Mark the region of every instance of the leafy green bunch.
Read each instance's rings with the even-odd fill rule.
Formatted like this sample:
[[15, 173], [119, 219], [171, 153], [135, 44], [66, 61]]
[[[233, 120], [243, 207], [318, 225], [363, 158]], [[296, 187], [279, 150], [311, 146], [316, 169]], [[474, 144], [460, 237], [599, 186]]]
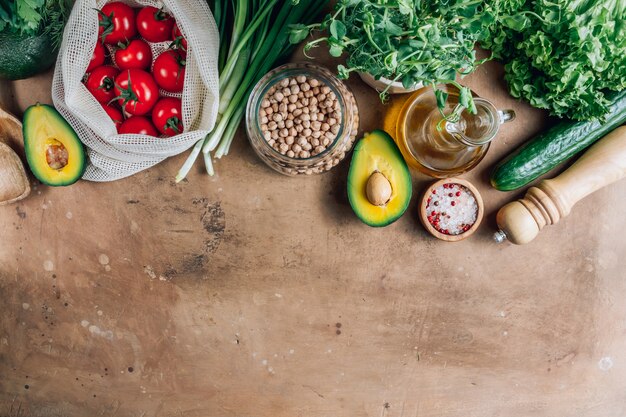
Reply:
[[49, 35], [52, 40], [52, 43], [57, 49], [60, 44], [65, 23], [69, 14], [69, 0], [0, 0], [0, 32], [9, 32], [27, 36], [36, 36], [44, 34]]
[[492, 37], [483, 38], [482, 45], [492, 51], [494, 56], [505, 64], [505, 78], [514, 97], [526, 99], [535, 107], [549, 110], [552, 115], [580, 120], [598, 119], [607, 113], [610, 101], [605, 95], [609, 90], [618, 91], [626, 89], [626, 0], [522, 0], [518, 6], [512, 8], [517, 18], [513, 21], [500, 21], [493, 29]]
[[[327, 30], [328, 35], [308, 42], [305, 47], [305, 52], [322, 43], [326, 43], [332, 56], [338, 57], [347, 53], [346, 65], [338, 65], [338, 73], [341, 78], [347, 78], [352, 71], [367, 72], [377, 79], [382, 78], [401, 82], [406, 89], [420, 83], [427, 85], [452, 84], [461, 90], [461, 105], [473, 109], [470, 90], [458, 84], [456, 78], [473, 72], [484, 60], [477, 60], [474, 48], [475, 43], [488, 35], [500, 17], [501, 3], [507, 3], [513, 0], [502, 0], [491, 2], [476, 0], [447, 0], [433, 1], [411, 0], [339, 0], [333, 12], [320, 23], [307, 26], [295, 25], [291, 27], [291, 42], [297, 43], [305, 39], [312, 30]], [[445, 101], [445, 93], [435, 90], [441, 106]], [[381, 93], [382, 100], [386, 95], [386, 90]]]

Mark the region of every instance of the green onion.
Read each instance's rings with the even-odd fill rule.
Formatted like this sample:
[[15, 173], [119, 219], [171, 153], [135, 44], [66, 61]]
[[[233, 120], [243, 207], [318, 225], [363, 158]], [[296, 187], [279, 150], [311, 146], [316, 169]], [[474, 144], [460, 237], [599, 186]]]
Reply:
[[215, 151], [215, 157], [220, 158], [228, 153], [238, 127], [244, 115], [247, 101], [254, 86], [278, 61], [288, 57], [294, 46], [288, 42], [290, 24], [310, 24], [326, 5], [329, 0], [216, 0], [209, 2], [220, 33], [220, 46], [218, 67], [220, 72], [220, 100], [216, 125], [209, 135], [196, 143], [187, 159], [176, 176], [176, 183], [185, 178], [202, 150], [207, 173], [213, 175], [214, 171], [210, 153]]
[[184, 179], [192, 167], [202, 148], [203, 143], [205, 139], [200, 139], [195, 145], [190, 155], [185, 162], [177, 174], [175, 180], [177, 183]]

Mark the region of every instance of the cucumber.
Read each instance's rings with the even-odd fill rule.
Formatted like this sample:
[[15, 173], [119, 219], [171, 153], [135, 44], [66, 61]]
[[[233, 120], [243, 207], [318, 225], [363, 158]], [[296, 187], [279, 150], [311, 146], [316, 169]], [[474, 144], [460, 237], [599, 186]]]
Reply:
[[626, 121], [626, 89], [612, 94], [610, 109], [604, 120], [597, 120], [576, 122], [572, 121], [563, 121], [523, 145], [497, 164], [491, 174], [491, 183], [493, 187], [501, 191], [509, 191], [517, 189], [526, 185], [589, 146]]

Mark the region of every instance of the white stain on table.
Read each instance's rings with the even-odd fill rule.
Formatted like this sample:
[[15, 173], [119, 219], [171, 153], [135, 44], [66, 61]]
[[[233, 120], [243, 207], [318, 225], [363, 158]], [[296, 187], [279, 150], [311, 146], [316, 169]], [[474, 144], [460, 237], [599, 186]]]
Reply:
[[109, 264], [109, 257], [105, 254], [100, 254], [98, 259], [101, 265], [105, 265]]
[[139, 232], [140, 228], [138, 224], [133, 220], [131, 220], [130, 229], [131, 234], [135, 235], [136, 234]]
[[[154, 270], [152, 266], [148, 265], [144, 267], [144, 273], [152, 280], [156, 279], [157, 275]], [[168, 281], [168, 278], [162, 275], [159, 275], [158, 278], [161, 281]]]
[[24, 302], [22, 305], [22, 307], [24, 310], [28, 310], [30, 307], [29, 303]]
[[613, 367], [613, 362], [611, 357], [602, 357], [598, 363], [598, 365], [599, 369], [603, 371], [607, 371]]
[[153, 269], [150, 265], [148, 265], [144, 267], [144, 273], [146, 273], [149, 277], [151, 279], [155, 279], [157, 278], [156, 274]]
[[261, 360], [262, 367], [263, 365], [271, 375], [275, 374], [274, 368], [270, 365], [267, 359], [265, 359]]
[[110, 330], [101, 330], [98, 326], [94, 325], [90, 325], [88, 329], [91, 334], [103, 337], [108, 339], [111, 340], [113, 339], [113, 332]]
[[104, 266], [105, 271], [107, 271], [107, 272], [111, 270], [111, 266], [109, 264], [110, 260], [108, 256], [105, 254], [100, 254], [99, 257], [99, 263]]
[[67, 212], [66, 213], [66, 217], [67, 219], [71, 219], [73, 218], [73, 214], [69, 211]]
[[103, 330], [101, 329], [97, 326], [92, 324], [90, 325], [89, 321], [85, 320], [81, 320], [81, 326], [88, 329], [89, 332], [93, 335], [99, 336], [111, 340], [113, 339], [113, 332], [110, 330]]
[[54, 270], [54, 265], [53, 261], [49, 260], [45, 260], [47, 261], [44, 261], [43, 266], [44, 270], [49, 272]]

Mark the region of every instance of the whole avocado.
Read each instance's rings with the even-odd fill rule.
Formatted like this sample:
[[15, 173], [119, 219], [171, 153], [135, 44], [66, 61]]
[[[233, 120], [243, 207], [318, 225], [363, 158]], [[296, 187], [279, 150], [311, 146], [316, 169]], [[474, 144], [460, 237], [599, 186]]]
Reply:
[[0, 78], [12, 80], [24, 79], [30, 77], [47, 70], [54, 64], [58, 51], [54, 46], [49, 33], [45, 33], [38, 35], [30, 35], [15, 33], [8, 31], [4, 31], [0, 33]]

